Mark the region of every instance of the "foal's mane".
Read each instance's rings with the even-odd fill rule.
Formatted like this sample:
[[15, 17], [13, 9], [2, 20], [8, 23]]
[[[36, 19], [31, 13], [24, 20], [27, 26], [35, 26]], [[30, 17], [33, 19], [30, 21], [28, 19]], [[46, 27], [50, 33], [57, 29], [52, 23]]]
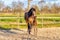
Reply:
[[28, 12], [28, 13], [29, 16], [33, 15], [33, 11], [36, 11], [35, 8], [31, 8]]
[[32, 16], [33, 14], [34, 16], [33, 11], [36, 11], [35, 8], [31, 8], [28, 12], [25, 13], [25, 17], [24, 15], [25, 20], [29, 20], [27, 19]]

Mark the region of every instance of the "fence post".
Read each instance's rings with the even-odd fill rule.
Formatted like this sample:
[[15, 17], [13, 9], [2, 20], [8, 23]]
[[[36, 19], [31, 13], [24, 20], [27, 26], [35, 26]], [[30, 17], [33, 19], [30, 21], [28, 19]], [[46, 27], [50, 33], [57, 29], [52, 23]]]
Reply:
[[19, 30], [19, 21], [21, 21], [19, 19], [20, 17], [18, 12], [17, 15], [18, 13], [17, 18], [17, 24], [18, 26], [17, 26]]
[[43, 14], [40, 15], [42, 15], [41, 20], [42, 18], [42, 28], [43, 26]]

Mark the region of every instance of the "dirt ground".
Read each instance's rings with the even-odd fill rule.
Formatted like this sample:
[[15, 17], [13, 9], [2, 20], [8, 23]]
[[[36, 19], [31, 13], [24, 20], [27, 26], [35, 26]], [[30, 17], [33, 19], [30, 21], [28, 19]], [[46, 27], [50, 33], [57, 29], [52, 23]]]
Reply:
[[0, 30], [0, 40], [60, 40], [60, 27], [56, 28], [38, 28], [37, 35], [38, 36], [36, 36], [32, 34], [29, 36], [28, 35], [27, 30], [26, 29], [18, 30], [12, 30], [14, 29], [8, 30]]

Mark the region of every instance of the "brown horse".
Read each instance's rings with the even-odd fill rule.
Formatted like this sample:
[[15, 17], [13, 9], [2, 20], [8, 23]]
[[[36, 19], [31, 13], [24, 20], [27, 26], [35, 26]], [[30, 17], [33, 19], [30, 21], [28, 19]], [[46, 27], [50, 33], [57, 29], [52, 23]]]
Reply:
[[35, 15], [36, 11], [34, 8], [31, 8], [27, 13], [26, 11], [24, 18], [25, 16], [25, 20], [28, 26], [28, 33], [30, 34], [32, 27], [34, 26], [35, 29], [37, 24], [36, 19], [36, 15], [35, 17], [36, 13]]

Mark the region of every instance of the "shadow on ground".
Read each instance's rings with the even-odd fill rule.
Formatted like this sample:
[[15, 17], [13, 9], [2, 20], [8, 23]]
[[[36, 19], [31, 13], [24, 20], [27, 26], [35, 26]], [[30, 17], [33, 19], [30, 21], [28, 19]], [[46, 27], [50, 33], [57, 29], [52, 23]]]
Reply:
[[[27, 31], [16, 29], [11, 30], [10, 28], [10, 30], [6, 30], [0, 29], [0, 35], [4, 37], [2, 38], [7, 37], [5, 38], [10, 37], [12, 37], [13, 40], [40, 40], [44, 39], [42, 40], [48, 40], [46, 39], [53, 40], [51, 38], [42, 36], [37, 36], [30, 34], [32, 35], [28, 35]], [[13, 39], [13, 38], [14, 38], [15, 39]]]

